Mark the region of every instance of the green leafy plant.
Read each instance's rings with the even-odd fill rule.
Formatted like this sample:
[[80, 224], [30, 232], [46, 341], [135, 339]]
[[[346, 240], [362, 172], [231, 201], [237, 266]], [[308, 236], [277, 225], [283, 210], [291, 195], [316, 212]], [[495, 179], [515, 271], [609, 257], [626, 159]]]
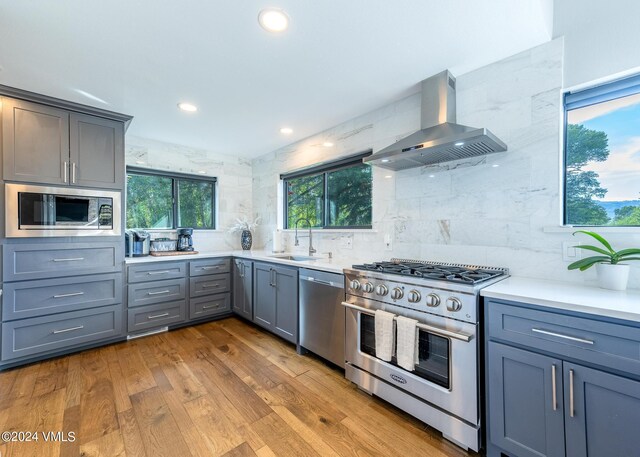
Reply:
[[595, 252], [601, 255], [588, 257], [574, 262], [568, 266], [569, 270], [579, 269], [580, 271], [584, 271], [589, 268], [598, 263], [602, 263], [617, 264], [623, 261], [640, 260], [640, 249], [636, 248], [624, 249], [619, 251], [615, 251], [607, 240], [597, 233], [589, 231], [580, 230], [573, 233], [574, 237], [578, 233], [583, 233], [597, 240], [604, 248], [588, 245], [578, 245], [574, 247], [576, 248]]

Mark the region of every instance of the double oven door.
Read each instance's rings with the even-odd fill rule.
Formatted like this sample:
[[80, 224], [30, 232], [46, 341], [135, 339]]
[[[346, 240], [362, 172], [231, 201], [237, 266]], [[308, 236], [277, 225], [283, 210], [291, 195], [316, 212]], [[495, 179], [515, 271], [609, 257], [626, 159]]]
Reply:
[[[346, 324], [345, 347], [346, 362], [374, 376], [398, 389], [405, 391], [475, 426], [479, 423], [478, 390], [477, 376], [478, 372], [478, 356], [477, 325], [412, 310], [354, 296], [348, 294], [347, 301], [343, 303], [346, 309]], [[396, 364], [395, 354], [390, 362], [380, 360], [376, 357], [375, 344], [375, 320], [374, 315], [376, 309], [383, 309], [389, 312], [418, 320], [418, 343], [419, 347], [418, 362], [412, 371], [407, 371]]]

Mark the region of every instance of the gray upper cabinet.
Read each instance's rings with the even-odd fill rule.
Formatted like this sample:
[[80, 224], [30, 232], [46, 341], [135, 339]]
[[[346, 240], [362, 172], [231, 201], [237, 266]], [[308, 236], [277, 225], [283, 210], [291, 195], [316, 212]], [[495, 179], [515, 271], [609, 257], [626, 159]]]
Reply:
[[[67, 185], [97, 188], [122, 189], [124, 185], [124, 121], [109, 119], [103, 117], [80, 113], [51, 106], [7, 97], [2, 97], [2, 124], [3, 176], [5, 180], [45, 184]], [[123, 116], [111, 113], [117, 120]]]
[[[514, 348], [501, 344], [489, 342], [489, 372], [488, 387], [490, 391], [491, 407], [490, 421], [491, 441], [506, 451], [521, 457], [532, 457], [537, 456], [560, 457], [564, 455], [564, 439], [563, 420], [561, 360]], [[557, 390], [554, 396], [553, 387]]]
[[254, 289], [253, 294], [254, 322], [268, 329], [288, 341], [297, 343], [298, 309], [298, 269], [255, 262], [254, 267]]
[[20, 100], [8, 98], [2, 98], [2, 120], [3, 176], [5, 180], [43, 183], [44, 184], [68, 184], [69, 149], [69, 112], [64, 110]]
[[234, 259], [233, 282], [233, 312], [249, 320], [253, 320], [253, 299], [252, 295], [253, 281], [253, 262], [243, 259]]
[[124, 126], [122, 122], [115, 121], [94, 116], [72, 113], [70, 117], [70, 180], [72, 185], [92, 187], [120, 189], [124, 187]]

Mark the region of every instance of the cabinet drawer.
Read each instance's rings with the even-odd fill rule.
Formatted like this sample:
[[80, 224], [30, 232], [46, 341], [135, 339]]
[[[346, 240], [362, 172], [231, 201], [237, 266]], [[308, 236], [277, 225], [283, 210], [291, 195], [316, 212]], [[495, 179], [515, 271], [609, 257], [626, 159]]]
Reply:
[[634, 374], [640, 375], [640, 328], [590, 319], [519, 307], [488, 300], [488, 328], [489, 338], [512, 342], [536, 349]]
[[121, 272], [123, 263], [123, 248], [122, 243], [44, 243], [42, 244], [27, 244], [5, 245], [3, 251], [3, 278], [5, 282], [21, 280], [40, 279], [78, 275]]
[[189, 315], [190, 319], [194, 319], [226, 313], [231, 311], [231, 296], [228, 292], [224, 294], [214, 295], [204, 297], [194, 298], [190, 300], [189, 309]]
[[128, 308], [170, 301], [180, 300], [186, 298], [186, 279], [172, 279], [174, 280], [158, 281], [128, 285]]
[[10, 283], [4, 284], [3, 298], [2, 317], [5, 321], [98, 307], [115, 304], [122, 303], [123, 296], [122, 273], [102, 275], [84, 276], [67, 278]]
[[65, 313], [49, 316], [25, 319], [9, 322], [2, 324], [2, 361], [35, 355], [104, 339], [116, 337], [122, 333], [122, 305], [113, 305], [106, 307]]
[[230, 272], [230, 258], [217, 258], [215, 259], [210, 259], [191, 261], [189, 271], [190, 276], [195, 276], [210, 275], [220, 273], [225, 273]]
[[204, 276], [198, 276], [194, 278], [190, 278], [190, 297], [198, 297], [208, 295], [217, 294], [223, 292], [228, 292], [230, 289], [230, 274], [223, 274]]
[[159, 327], [182, 322], [186, 320], [186, 300], [180, 300], [161, 304], [141, 307], [128, 310], [128, 332], [134, 332]]
[[187, 266], [186, 262], [156, 262], [152, 263], [135, 265], [129, 265], [127, 279], [128, 283], [142, 282], [169, 279], [182, 278], [186, 277], [186, 270]]

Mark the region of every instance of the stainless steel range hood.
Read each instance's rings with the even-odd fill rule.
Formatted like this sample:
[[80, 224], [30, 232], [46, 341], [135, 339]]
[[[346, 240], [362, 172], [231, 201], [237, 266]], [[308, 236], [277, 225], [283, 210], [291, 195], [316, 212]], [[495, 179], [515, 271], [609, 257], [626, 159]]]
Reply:
[[506, 144], [485, 128], [473, 128], [456, 123], [456, 97], [455, 78], [446, 70], [423, 81], [422, 80], [421, 129], [410, 135], [364, 159], [364, 162], [393, 170], [399, 170], [429, 165], [499, 152], [508, 150]]

